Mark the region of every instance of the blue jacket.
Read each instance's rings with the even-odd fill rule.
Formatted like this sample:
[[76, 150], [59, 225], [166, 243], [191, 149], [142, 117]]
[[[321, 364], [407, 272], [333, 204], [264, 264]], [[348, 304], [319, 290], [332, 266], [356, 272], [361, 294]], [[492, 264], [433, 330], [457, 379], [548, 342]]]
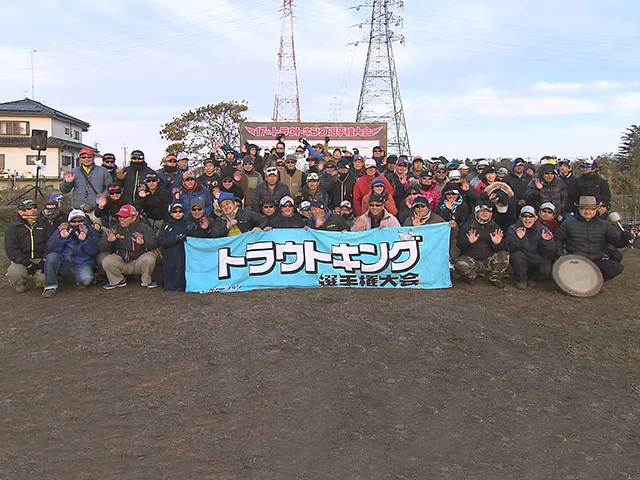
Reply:
[[198, 184], [195, 189], [191, 192], [185, 189], [183, 185], [179, 186], [180, 197], [179, 202], [183, 205], [185, 212], [190, 212], [191, 206], [194, 199], [201, 199], [204, 203], [206, 216], [211, 218], [213, 204], [212, 197], [208, 189]]
[[63, 239], [60, 235], [60, 231], [56, 230], [47, 243], [46, 253], [57, 253], [63, 256], [64, 260], [72, 265], [95, 265], [95, 258], [98, 251], [98, 246], [100, 235], [89, 223], [85, 222], [85, 226], [88, 228], [87, 238], [81, 242], [73, 232], [68, 237]]
[[97, 198], [96, 193], [106, 195], [107, 187], [113, 183], [112, 178], [108, 170], [100, 166], [94, 165], [91, 170], [85, 177], [81, 166], [71, 169], [75, 177], [72, 183], [68, 183], [63, 180], [60, 185], [60, 191], [65, 194], [73, 191], [71, 199], [72, 208], [79, 210], [84, 203], [95, 209], [97, 205]]

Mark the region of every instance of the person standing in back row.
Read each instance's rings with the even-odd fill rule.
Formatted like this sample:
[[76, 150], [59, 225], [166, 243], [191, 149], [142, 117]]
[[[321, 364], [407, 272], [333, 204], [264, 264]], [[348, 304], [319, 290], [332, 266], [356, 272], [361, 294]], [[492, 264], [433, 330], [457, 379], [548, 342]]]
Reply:
[[140, 150], [132, 150], [130, 159], [131, 159], [130, 165], [123, 170], [124, 177], [123, 184], [123, 202], [126, 204], [131, 204], [133, 205], [136, 200], [138, 190], [141, 185], [144, 185], [144, 181], [147, 175], [151, 174], [156, 175], [155, 171], [149, 167], [145, 161], [145, 154]]

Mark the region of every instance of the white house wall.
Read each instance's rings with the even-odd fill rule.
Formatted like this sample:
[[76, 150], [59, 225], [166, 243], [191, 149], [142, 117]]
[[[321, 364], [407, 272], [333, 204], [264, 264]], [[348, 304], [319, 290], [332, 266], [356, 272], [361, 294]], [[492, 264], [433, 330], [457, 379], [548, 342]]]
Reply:
[[[78, 143], [82, 143], [82, 127], [71, 123], [62, 121], [57, 119], [52, 119], [52, 132], [50, 132], [50, 136]], [[77, 131], [79, 138], [76, 138], [74, 135]], [[68, 134], [66, 133], [66, 129], [70, 130]]]
[[[37, 155], [37, 151], [32, 150], [27, 147], [0, 147], [0, 153], [5, 154], [5, 170], [11, 174], [17, 171], [18, 177], [25, 176], [23, 177], [35, 176], [36, 172], [36, 165], [26, 165], [26, 159], [27, 155]], [[47, 177], [60, 177], [60, 156], [58, 148], [49, 148], [45, 151], [41, 152], [41, 156], [46, 156], [46, 164], [45, 169], [40, 172]]]

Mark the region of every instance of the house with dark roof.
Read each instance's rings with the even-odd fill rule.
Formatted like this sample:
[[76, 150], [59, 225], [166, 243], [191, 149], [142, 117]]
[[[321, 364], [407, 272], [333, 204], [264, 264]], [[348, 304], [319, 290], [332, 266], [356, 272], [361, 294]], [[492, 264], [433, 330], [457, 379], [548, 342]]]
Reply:
[[0, 103], [0, 172], [8, 173], [12, 175], [16, 173], [18, 177], [30, 177], [36, 175], [36, 167], [37, 151], [31, 150], [30, 145], [32, 130], [36, 129], [48, 131], [47, 150], [41, 152], [41, 160], [45, 167], [41, 172], [42, 176], [59, 178], [62, 172], [70, 169], [77, 164], [77, 157], [80, 149], [87, 146], [82, 143], [82, 136], [90, 127], [89, 123], [28, 98], [22, 100]]

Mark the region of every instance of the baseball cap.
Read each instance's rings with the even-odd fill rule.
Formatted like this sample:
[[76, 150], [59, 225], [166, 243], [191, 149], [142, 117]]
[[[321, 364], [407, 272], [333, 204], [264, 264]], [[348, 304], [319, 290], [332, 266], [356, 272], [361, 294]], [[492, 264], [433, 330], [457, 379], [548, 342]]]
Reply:
[[317, 173], [313, 172], [310, 172], [307, 177], [307, 181], [317, 181], [319, 180], [319, 176]]
[[120, 185], [116, 184], [111, 184], [113, 185], [108, 186], [107, 190], [107, 194], [121, 193], [122, 192], [122, 188]]
[[519, 158], [515, 158], [512, 163], [512, 166], [515, 167], [519, 165], [525, 165], [525, 161], [522, 158], [518, 157]]
[[355, 155], [353, 158], [354, 163], [356, 161], [363, 161], [364, 159], [364, 157], [360, 155]]
[[420, 161], [418, 162], [424, 163], [424, 161], [421, 156], [416, 156], [413, 158], [413, 162]]
[[424, 205], [429, 206], [429, 203], [427, 198], [422, 195], [420, 195], [415, 198], [413, 203], [412, 206], [420, 205]]
[[394, 154], [392, 154], [387, 157], [387, 163], [396, 164], [398, 160], [398, 157]]
[[276, 175], [276, 176], [278, 175], [278, 171], [276, 167], [268, 167], [266, 170], [266, 176]]
[[540, 207], [541, 211], [543, 209], [551, 209], [554, 213], [556, 209], [554, 204], [550, 202], [544, 202]]
[[371, 180], [370, 184], [372, 188], [375, 186], [381, 186], [385, 187], [386, 186], [385, 182], [382, 178], [378, 177], [376, 177]]
[[460, 179], [461, 177], [461, 172], [458, 170], [451, 170], [448, 174], [448, 178], [449, 180], [454, 179]]
[[520, 214], [527, 213], [534, 215], [536, 215], [536, 212], [534, 207], [529, 205], [525, 205], [521, 210]]
[[116, 159], [114, 154], [112, 153], [105, 153], [102, 158], [103, 161], [110, 160], [114, 161], [114, 163]]
[[137, 210], [134, 206], [130, 205], [123, 205], [116, 214], [115, 216], [117, 216], [123, 218], [128, 218], [131, 216], [138, 215], [138, 211]]
[[285, 155], [285, 161], [297, 161], [297, 158], [295, 154], [289, 154]]
[[28, 199], [27, 199], [20, 201], [18, 204], [18, 210], [26, 210], [30, 208], [37, 208], [37, 204], [32, 200]]
[[247, 155], [243, 157], [242, 162], [244, 164], [253, 164], [254, 162], [253, 156]]
[[408, 161], [406, 157], [403, 158], [402, 156], [398, 158], [397, 165], [402, 166], [408, 166]]
[[308, 201], [304, 201], [300, 203], [300, 210], [307, 211], [310, 209], [311, 205], [312, 204]]
[[96, 155], [95, 154], [94, 150], [88, 147], [84, 147], [79, 151], [79, 155], [85, 154], [94, 155]]
[[596, 165], [596, 161], [591, 159], [583, 159], [581, 162], [581, 167], [590, 168], [594, 168]]
[[469, 166], [465, 163], [462, 163], [458, 166], [458, 170], [469, 170]]
[[283, 197], [282, 197], [279, 203], [280, 205], [281, 206], [282, 206], [288, 202], [295, 203], [294, 199], [291, 196], [287, 195]]
[[482, 210], [485, 210], [492, 211], [492, 206], [484, 202], [481, 202], [476, 205], [474, 209], [474, 212], [478, 212]]
[[370, 204], [374, 202], [377, 203], [382, 203], [384, 206], [385, 200], [382, 196], [373, 194], [375, 195], [371, 195], [368, 202]]
[[352, 205], [350, 201], [346, 200], [340, 203], [340, 207], [342, 208], [345, 207], [351, 209], [352, 207]]
[[75, 218], [79, 218], [86, 219], [86, 215], [82, 210], [78, 209], [75, 209], [71, 210], [67, 218], [68, 222], [72, 222], [70, 221]]
[[144, 160], [145, 156], [143, 151], [139, 150], [133, 150], [131, 153], [130, 157], [133, 158], [139, 158]]
[[315, 197], [313, 198], [312, 198], [310, 203], [310, 207], [320, 208], [324, 209], [326, 206], [324, 200], [323, 200], [320, 198]]
[[375, 160], [373, 159], [366, 159], [364, 165], [365, 169], [370, 168], [377, 168], [377, 165]]
[[349, 169], [350, 167], [349, 162], [347, 159], [343, 158], [339, 161], [338, 160], [337, 167], [340, 168], [345, 168]]
[[199, 198], [194, 198], [191, 202], [191, 207], [198, 206], [196, 207], [204, 208], [205, 206], [205, 202], [203, 199]]
[[144, 181], [145, 183], [151, 181], [158, 181], [158, 175], [154, 173], [150, 173], [145, 176]]
[[49, 200], [44, 203], [43, 210], [51, 212], [59, 209], [59, 205], [57, 201], [53, 200]]
[[497, 171], [498, 174], [503, 175], [507, 175], [509, 173], [507, 169], [503, 167], [500, 167]]
[[228, 192], [221, 192], [218, 198], [218, 204], [222, 204], [223, 201], [229, 200], [235, 202], [235, 198], [233, 194]]

